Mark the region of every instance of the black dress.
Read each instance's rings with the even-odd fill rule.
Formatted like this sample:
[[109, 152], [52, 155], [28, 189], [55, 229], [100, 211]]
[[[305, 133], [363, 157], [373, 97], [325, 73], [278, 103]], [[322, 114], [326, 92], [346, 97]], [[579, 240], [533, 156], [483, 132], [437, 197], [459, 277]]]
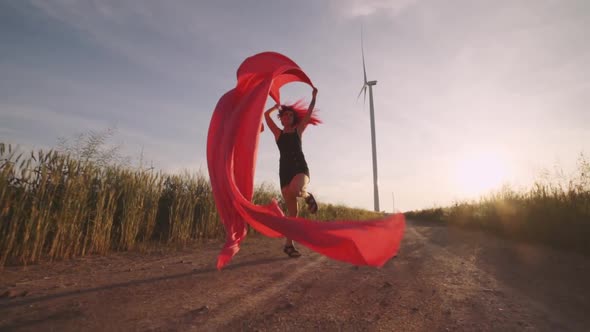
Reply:
[[297, 131], [290, 133], [284, 133], [281, 129], [281, 134], [276, 142], [280, 152], [280, 163], [279, 172], [281, 189], [288, 185], [296, 174], [303, 173], [309, 177], [309, 170], [302, 149], [301, 139]]

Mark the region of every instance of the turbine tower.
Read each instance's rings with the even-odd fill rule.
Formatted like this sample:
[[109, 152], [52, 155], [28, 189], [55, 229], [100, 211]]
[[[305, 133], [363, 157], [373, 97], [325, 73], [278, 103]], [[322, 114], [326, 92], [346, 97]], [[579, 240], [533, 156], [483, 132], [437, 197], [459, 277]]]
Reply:
[[358, 99], [363, 92], [364, 103], [366, 99], [366, 91], [368, 86], [369, 92], [370, 113], [371, 129], [372, 155], [373, 169], [374, 202], [374, 212], [380, 212], [379, 203], [378, 178], [377, 164], [376, 145], [375, 123], [374, 118], [374, 108], [372, 87], [378, 82], [375, 80], [371, 81], [367, 81], [367, 77], [366, 72], [364, 56], [363, 39], [362, 29], [361, 32], [361, 47], [363, 68], [364, 82], [363, 86], [357, 98]]

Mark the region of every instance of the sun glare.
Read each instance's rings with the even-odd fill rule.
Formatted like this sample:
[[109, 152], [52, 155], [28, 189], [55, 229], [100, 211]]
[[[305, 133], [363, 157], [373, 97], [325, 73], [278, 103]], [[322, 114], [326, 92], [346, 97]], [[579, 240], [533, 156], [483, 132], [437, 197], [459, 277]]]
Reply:
[[486, 194], [493, 190], [497, 189], [507, 181], [508, 170], [506, 161], [498, 155], [491, 153], [480, 153], [476, 154], [470, 154], [463, 159], [458, 161], [456, 168], [456, 180], [461, 194], [472, 197]]

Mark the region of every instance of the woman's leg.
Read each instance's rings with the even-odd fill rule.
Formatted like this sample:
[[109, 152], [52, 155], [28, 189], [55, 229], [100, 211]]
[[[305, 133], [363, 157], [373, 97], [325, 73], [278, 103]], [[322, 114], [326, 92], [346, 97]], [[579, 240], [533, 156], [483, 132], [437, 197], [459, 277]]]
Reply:
[[[288, 184], [287, 186], [283, 187], [282, 190], [282, 194], [284, 199], [287, 206], [287, 216], [294, 217], [296, 217], [298, 213], [298, 208], [297, 197], [291, 192], [290, 187]], [[286, 239], [285, 246], [291, 246], [293, 245], [293, 241], [291, 239], [287, 238]]]
[[[309, 182], [309, 177], [303, 173], [299, 173], [292, 178], [290, 184], [282, 188], [283, 197], [287, 206], [287, 215], [291, 217], [298, 217], [298, 203], [297, 198], [302, 197], [304, 198], [308, 196], [306, 189]], [[284, 246], [292, 246], [294, 240], [287, 238]]]
[[306, 174], [302, 173], [298, 173], [292, 180], [289, 185], [292, 193], [293, 193], [298, 197], [304, 198], [310, 212], [312, 213], [316, 213], [318, 209], [317, 203], [315, 199], [311, 193], [307, 192], [307, 186], [309, 182], [309, 178]]
[[293, 178], [290, 183], [289, 186], [291, 193], [295, 195], [296, 197], [307, 198], [308, 195], [307, 190], [307, 186], [310, 180], [308, 176], [306, 174], [302, 173], [298, 173]]

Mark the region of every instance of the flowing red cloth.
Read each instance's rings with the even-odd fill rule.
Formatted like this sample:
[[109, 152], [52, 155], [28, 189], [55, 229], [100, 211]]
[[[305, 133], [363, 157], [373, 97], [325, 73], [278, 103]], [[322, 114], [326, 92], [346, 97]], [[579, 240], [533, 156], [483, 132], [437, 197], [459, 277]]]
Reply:
[[259, 137], [266, 100], [269, 94], [277, 103], [280, 103], [279, 87], [291, 82], [302, 82], [313, 86], [307, 75], [291, 60], [285, 56], [274, 52], [264, 52], [248, 58], [240, 65], [237, 74], [238, 82], [236, 87], [221, 97], [212, 116], [208, 134], [207, 149], [208, 167], [212, 189], [219, 214], [226, 231], [226, 242], [218, 257], [217, 268], [222, 269], [238, 251], [240, 242], [245, 238], [247, 231], [246, 223], [264, 235], [271, 237], [287, 237], [309, 248], [330, 258], [358, 265], [368, 265], [380, 267], [398, 252], [405, 226], [405, 220], [402, 214], [391, 215], [383, 218], [366, 221], [346, 220], [323, 222], [285, 216], [275, 200], [265, 206], [251, 204], [254, 188], [253, 183]]

